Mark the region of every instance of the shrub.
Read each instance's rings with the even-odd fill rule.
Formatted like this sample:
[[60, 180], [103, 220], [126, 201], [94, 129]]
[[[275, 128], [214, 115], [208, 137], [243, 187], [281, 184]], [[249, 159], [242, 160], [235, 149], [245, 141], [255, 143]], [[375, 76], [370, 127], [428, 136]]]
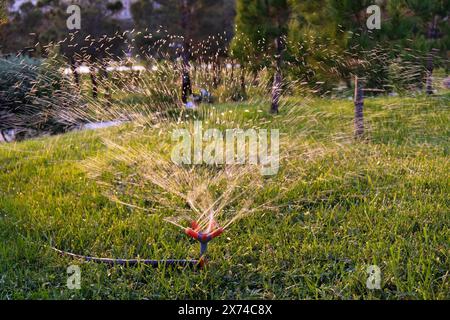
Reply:
[[31, 126], [30, 121], [36, 121], [34, 117], [36, 110], [33, 104], [31, 92], [38, 76], [38, 68], [40, 63], [38, 60], [22, 57], [18, 58], [14, 58], [0, 59], [0, 120], [0, 130], [19, 128], [25, 128]]
[[65, 130], [70, 123], [58, 117], [59, 111], [70, 104], [76, 103], [75, 95], [67, 93], [61, 90], [65, 83], [62, 74], [57, 66], [50, 61], [39, 60], [26, 57], [11, 57], [7, 58], [0, 58], [0, 130], [15, 129], [20, 132], [51, 133], [57, 133]]

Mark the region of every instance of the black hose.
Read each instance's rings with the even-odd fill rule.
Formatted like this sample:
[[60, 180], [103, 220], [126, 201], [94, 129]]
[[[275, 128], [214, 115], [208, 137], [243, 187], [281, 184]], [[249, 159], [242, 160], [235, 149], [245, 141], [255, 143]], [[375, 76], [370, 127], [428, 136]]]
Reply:
[[51, 248], [58, 253], [58, 254], [76, 259], [87, 261], [89, 262], [102, 263], [110, 265], [137, 266], [135, 265], [141, 264], [148, 265], [156, 268], [161, 266], [184, 267], [190, 267], [194, 268], [202, 266], [202, 260], [185, 260], [187, 259], [177, 260], [172, 259], [164, 260], [135, 259], [122, 259], [104, 258], [85, 256], [72, 253], [60, 250], [53, 247]]

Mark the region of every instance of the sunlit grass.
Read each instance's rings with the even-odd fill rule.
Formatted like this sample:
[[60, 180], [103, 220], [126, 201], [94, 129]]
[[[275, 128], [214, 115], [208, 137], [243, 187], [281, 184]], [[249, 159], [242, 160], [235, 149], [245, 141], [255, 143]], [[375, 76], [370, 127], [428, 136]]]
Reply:
[[[437, 97], [367, 99], [365, 109], [367, 133], [364, 141], [353, 141], [353, 103], [345, 100], [290, 98], [282, 112], [273, 119], [266, 112], [267, 106], [258, 104], [232, 104], [216, 106], [219, 113], [232, 111], [237, 122], [256, 122], [260, 126], [279, 127], [296, 149], [290, 165], [296, 169], [288, 172], [289, 189], [276, 203], [273, 210], [261, 210], [233, 224], [226, 233], [212, 242], [209, 249], [210, 264], [203, 271], [154, 269], [143, 266], [128, 268], [89, 264], [82, 264], [82, 290], [73, 292], [66, 288], [66, 267], [74, 261], [59, 256], [47, 246], [52, 245], [81, 254], [122, 258], [197, 258], [199, 245], [162, 219], [175, 213], [166, 208], [159, 212], [139, 210], [116, 203], [104, 196], [104, 187], [88, 177], [85, 164], [93, 158], [101, 158], [109, 151], [103, 142], [121, 137], [139, 137], [131, 125], [96, 131], [77, 132], [0, 146], [0, 295], [2, 299], [39, 298], [119, 298], [252, 298], [307, 299], [328, 298], [449, 299], [449, 189], [448, 162], [449, 120], [448, 97]], [[366, 288], [366, 267], [375, 264], [381, 267], [382, 273], [382, 291], [371, 291]], [[276, 190], [269, 188], [258, 193], [255, 204], [276, 196]], [[157, 141], [148, 128], [148, 147], [157, 149]], [[138, 183], [132, 190], [137, 195], [151, 191]], [[134, 204], [151, 209], [153, 204], [143, 200]]]

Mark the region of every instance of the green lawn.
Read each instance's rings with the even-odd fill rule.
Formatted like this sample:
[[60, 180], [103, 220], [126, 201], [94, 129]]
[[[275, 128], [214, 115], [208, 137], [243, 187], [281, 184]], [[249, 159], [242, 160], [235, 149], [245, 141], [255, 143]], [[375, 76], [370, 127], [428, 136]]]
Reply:
[[[279, 201], [279, 210], [259, 212], [236, 223], [209, 246], [210, 264], [200, 271], [143, 267], [128, 268], [76, 262], [59, 256], [47, 246], [51, 244], [63, 249], [87, 255], [127, 258], [197, 258], [198, 245], [162, 219], [165, 213], [152, 214], [113, 203], [103, 195], [100, 186], [88, 178], [81, 162], [87, 158], [101, 157], [106, 150], [101, 138], [127, 134], [128, 126], [97, 131], [77, 132], [0, 146], [0, 299], [177, 299], [247, 298], [282, 299], [450, 299], [450, 263], [449, 154], [450, 120], [449, 95], [436, 97], [367, 99], [365, 108], [367, 141], [351, 140], [353, 106], [350, 100], [307, 100], [292, 98], [289, 103], [297, 106], [293, 113], [286, 106], [271, 124], [289, 136], [290, 142], [302, 147], [295, 164], [298, 168], [292, 188]], [[73, 291], [66, 288], [66, 268], [72, 263], [80, 263], [82, 271], [82, 289]], [[382, 272], [382, 289], [373, 291], [366, 288], [366, 270], [369, 265], [378, 265]], [[228, 105], [219, 107], [236, 112], [249, 109], [252, 115], [257, 114], [255, 106]], [[268, 114], [260, 113], [261, 120], [268, 119]]]

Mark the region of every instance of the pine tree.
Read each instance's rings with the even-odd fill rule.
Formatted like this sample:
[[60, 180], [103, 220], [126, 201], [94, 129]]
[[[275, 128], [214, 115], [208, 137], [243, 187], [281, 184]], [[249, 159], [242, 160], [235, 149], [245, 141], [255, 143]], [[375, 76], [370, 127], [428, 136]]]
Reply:
[[426, 62], [426, 94], [433, 94], [432, 77], [435, 65], [434, 60], [435, 55], [440, 51], [445, 55], [447, 54], [448, 36], [449, 27], [448, 22], [448, 14], [450, 11], [450, 2], [446, 0], [404, 0], [404, 6], [413, 13], [418, 19], [420, 31], [419, 37], [422, 36], [426, 38], [428, 52]]
[[282, 72], [288, 27], [291, 10], [291, 6], [288, 0], [237, 0], [237, 7], [236, 25], [237, 33], [232, 48], [233, 55], [239, 59], [242, 64], [249, 66], [254, 69], [266, 65], [272, 65], [274, 72], [274, 76], [272, 90], [272, 101], [270, 112], [274, 113], [278, 112], [283, 79]]
[[339, 30], [338, 26], [333, 18], [333, 13], [329, 4], [329, 0], [317, 0], [315, 1], [292, 1], [292, 11], [289, 28], [288, 37], [289, 46], [288, 49], [288, 57], [290, 66], [291, 74], [295, 79], [312, 85], [316, 87], [316, 82], [324, 82], [320, 90], [324, 92], [332, 86], [343, 77], [350, 84], [351, 80], [349, 72], [343, 68], [344, 63], [346, 43], [345, 34]]

